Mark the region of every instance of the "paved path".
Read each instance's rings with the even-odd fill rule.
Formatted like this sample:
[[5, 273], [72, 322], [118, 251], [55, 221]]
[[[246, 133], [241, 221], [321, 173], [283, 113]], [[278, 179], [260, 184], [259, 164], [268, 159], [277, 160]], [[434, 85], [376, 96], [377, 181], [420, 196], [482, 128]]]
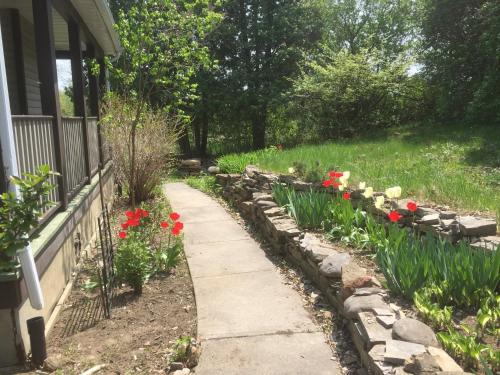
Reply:
[[338, 364], [331, 360], [332, 354], [320, 329], [312, 321], [298, 293], [284, 284], [276, 268], [258, 245], [218, 203], [206, 195], [181, 183], [172, 183], [165, 186], [165, 192], [174, 210], [180, 213], [185, 226], [185, 249], [194, 285], [198, 316], [198, 334], [202, 341], [202, 354], [195, 374], [206, 375], [218, 374], [231, 375], [247, 375], [340, 374]]

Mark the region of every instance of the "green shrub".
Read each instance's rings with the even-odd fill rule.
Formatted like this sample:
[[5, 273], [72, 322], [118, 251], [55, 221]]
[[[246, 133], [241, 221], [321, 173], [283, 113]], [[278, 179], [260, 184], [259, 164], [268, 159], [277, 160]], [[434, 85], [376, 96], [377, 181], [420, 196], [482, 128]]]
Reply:
[[185, 182], [190, 186], [201, 191], [206, 193], [210, 195], [216, 196], [221, 193], [221, 187], [217, 184], [214, 176], [208, 176], [191, 176], [185, 179]]
[[152, 258], [150, 248], [142, 239], [132, 236], [128, 236], [120, 245], [116, 254], [115, 264], [118, 279], [123, 281], [130, 285], [134, 290], [138, 294], [142, 293], [143, 286], [150, 276], [152, 271]]
[[[31, 230], [38, 226], [38, 221], [44, 210], [53, 204], [48, 198], [49, 193], [54, 187], [49, 181], [50, 177], [57, 174], [51, 171], [48, 165], [41, 165], [34, 174], [25, 173], [23, 178], [12, 177], [11, 182], [19, 188], [21, 200], [12, 192], [3, 193], [0, 197], [0, 271], [12, 271], [17, 263], [15, 256], [17, 251], [28, 245], [30, 239], [28, 236]], [[31, 239], [36, 236], [32, 234]]]

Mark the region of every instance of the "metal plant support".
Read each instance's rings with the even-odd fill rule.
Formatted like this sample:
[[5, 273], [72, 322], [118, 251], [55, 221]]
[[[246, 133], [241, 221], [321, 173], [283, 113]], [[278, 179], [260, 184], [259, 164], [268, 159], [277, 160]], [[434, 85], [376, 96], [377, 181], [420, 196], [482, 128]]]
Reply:
[[114, 254], [108, 210], [105, 206], [98, 219], [100, 242], [102, 257], [101, 284], [101, 291], [103, 298], [104, 309], [106, 318], [111, 318], [111, 312], [113, 293], [115, 285], [114, 260]]

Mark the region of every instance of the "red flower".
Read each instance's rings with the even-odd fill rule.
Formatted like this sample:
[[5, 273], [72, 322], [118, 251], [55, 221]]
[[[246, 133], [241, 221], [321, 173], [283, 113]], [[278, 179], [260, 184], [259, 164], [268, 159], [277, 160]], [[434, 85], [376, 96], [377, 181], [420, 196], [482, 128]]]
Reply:
[[330, 186], [331, 184], [332, 186], [333, 180], [325, 180], [322, 184], [325, 188]]
[[130, 219], [134, 217], [134, 213], [132, 211], [128, 211], [128, 209], [125, 213], [126, 216]]
[[142, 210], [142, 217], [147, 217], [149, 216], [149, 212], [146, 210]]
[[395, 222], [399, 221], [402, 217], [398, 212], [393, 210], [388, 215], [388, 217], [391, 222]]
[[173, 212], [169, 215], [170, 217], [170, 219], [174, 220], [172, 221], [177, 221], [180, 217], [180, 215], [178, 213], [174, 212]]
[[122, 229], [126, 230], [127, 229], [129, 225], [128, 222], [123, 223], [121, 225]]
[[120, 237], [118, 238], [125, 239], [126, 237], [126, 232], [122, 231], [120, 231], [118, 235]]
[[412, 201], [409, 201], [407, 204], [407, 209], [412, 212], [416, 212], [417, 208], [418, 207], [416, 203]]
[[343, 175], [343, 173], [342, 172], [330, 171], [328, 174], [332, 179], [342, 177]]
[[139, 226], [140, 222], [138, 218], [132, 218], [130, 219], [125, 223], [129, 225], [127, 226], [134, 227]]
[[352, 195], [348, 192], [345, 192], [343, 195], [343, 199], [345, 200], [349, 200], [351, 196]]
[[337, 182], [333, 182], [333, 187], [336, 188], [337, 188], [342, 185], [341, 183]]
[[162, 221], [160, 224], [161, 227], [165, 229], [168, 228], [169, 224], [167, 221]]
[[176, 222], [173, 227], [172, 230], [172, 234], [175, 235], [179, 235], [181, 231], [183, 228], [183, 223], [181, 222]]

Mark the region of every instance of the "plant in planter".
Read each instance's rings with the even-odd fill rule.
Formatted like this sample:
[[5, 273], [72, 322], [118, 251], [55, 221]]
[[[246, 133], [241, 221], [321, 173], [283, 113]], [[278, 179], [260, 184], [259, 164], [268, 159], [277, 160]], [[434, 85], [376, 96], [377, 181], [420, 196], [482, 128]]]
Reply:
[[12, 177], [11, 182], [19, 188], [20, 198], [13, 192], [8, 192], [1, 194], [0, 201], [0, 272], [13, 272], [17, 269], [18, 265], [16, 257], [16, 252], [29, 244], [29, 240], [35, 238], [36, 234], [30, 236], [30, 232], [38, 226], [38, 220], [46, 208], [50, 207], [53, 203], [48, 199], [48, 195], [54, 187], [49, 181], [50, 177], [58, 174], [51, 171], [49, 165], [41, 165], [34, 174], [27, 173], [23, 174], [24, 178]]

